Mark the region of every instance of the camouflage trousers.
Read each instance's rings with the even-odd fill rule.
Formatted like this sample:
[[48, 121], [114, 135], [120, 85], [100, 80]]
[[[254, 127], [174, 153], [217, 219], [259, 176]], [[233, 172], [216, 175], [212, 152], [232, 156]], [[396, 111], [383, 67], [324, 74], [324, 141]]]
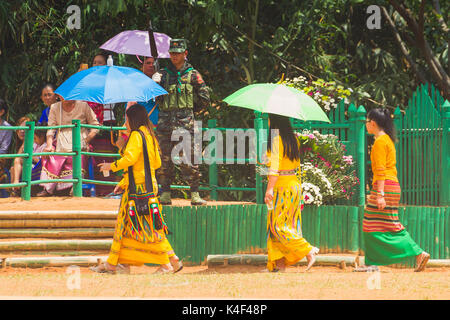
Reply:
[[[178, 165], [181, 172], [181, 176], [183, 180], [189, 183], [192, 192], [197, 192], [198, 190], [201, 176], [198, 164], [195, 164], [193, 160], [194, 156], [194, 115], [192, 109], [177, 109], [179, 110], [161, 111], [159, 113], [159, 118], [157, 128], [157, 136], [161, 151], [161, 166], [156, 172], [158, 181], [161, 185], [161, 192], [170, 191], [170, 184], [175, 180], [175, 165], [171, 157], [173, 148], [180, 142], [178, 141], [172, 141], [172, 133], [177, 130], [182, 129], [187, 130], [189, 133], [191, 138], [190, 151], [191, 156], [188, 162], [184, 161]], [[188, 157], [180, 152], [179, 157]]]

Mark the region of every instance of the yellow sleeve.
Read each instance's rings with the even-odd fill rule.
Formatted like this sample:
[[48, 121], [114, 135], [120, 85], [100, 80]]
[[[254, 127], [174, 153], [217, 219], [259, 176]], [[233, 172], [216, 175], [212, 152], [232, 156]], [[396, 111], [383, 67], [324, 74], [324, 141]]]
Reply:
[[129, 184], [128, 175], [129, 174], [124, 174], [123, 178], [122, 178], [118, 184], [118, 185], [121, 189], [126, 190]]
[[121, 158], [115, 161], [111, 166], [111, 170], [114, 172], [118, 171], [122, 169], [125, 169], [133, 165], [138, 161], [139, 157], [143, 150], [142, 138], [138, 132], [133, 131], [130, 136], [126, 147], [123, 153]]
[[385, 141], [378, 139], [374, 144], [372, 149], [373, 157], [373, 161], [372, 166], [373, 174], [377, 176], [382, 177], [386, 175], [386, 167], [388, 152], [388, 146], [386, 142], [385, 144]]
[[158, 141], [155, 139], [151, 139], [152, 143], [154, 143], [154, 145], [150, 148], [150, 152], [151, 160], [150, 158], [151, 168], [156, 170], [157, 169], [161, 167], [161, 162], [160, 149]]
[[271, 145], [271, 151], [268, 155], [269, 161], [269, 175], [275, 176], [279, 176], [279, 172], [281, 169], [281, 162], [284, 152], [282, 141], [280, 136], [276, 136], [278, 137], [275, 137]]

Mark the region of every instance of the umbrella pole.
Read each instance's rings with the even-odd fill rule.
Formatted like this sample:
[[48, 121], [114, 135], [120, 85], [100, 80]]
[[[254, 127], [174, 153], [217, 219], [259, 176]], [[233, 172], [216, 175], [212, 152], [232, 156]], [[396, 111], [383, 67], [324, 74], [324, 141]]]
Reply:
[[149, 38], [150, 49], [151, 57], [152, 55], [156, 62], [156, 60], [158, 57], [158, 51], [156, 46], [156, 42], [154, 36], [152, 25], [151, 21], [149, 21], [149, 30], [148, 28]]

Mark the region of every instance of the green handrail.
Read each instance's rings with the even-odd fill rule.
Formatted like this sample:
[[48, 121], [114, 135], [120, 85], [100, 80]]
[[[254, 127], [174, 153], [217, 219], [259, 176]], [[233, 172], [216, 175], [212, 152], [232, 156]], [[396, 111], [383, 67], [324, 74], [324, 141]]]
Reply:
[[[26, 130], [24, 153], [20, 154], [14, 154], [0, 155], [0, 158], [11, 158], [20, 157], [24, 158], [24, 167], [22, 175], [22, 182], [15, 184], [1, 184], [0, 188], [22, 187], [22, 199], [30, 200], [31, 186], [43, 183], [50, 183], [69, 182], [73, 183], [73, 196], [82, 197], [82, 184], [114, 185], [118, 182], [82, 178], [81, 156], [99, 156], [115, 158], [121, 157], [119, 153], [106, 153], [81, 151], [81, 128], [86, 128], [102, 130], [126, 130], [126, 127], [114, 126], [99, 126], [87, 124], [81, 124], [80, 120], [73, 120], [71, 125], [45, 126], [35, 126], [33, 122], [27, 122], [27, 126], [0, 127], [0, 130]], [[247, 191], [256, 192], [257, 203], [263, 203], [265, 184], [264, 179], [257, 172], [255, 166], [255, 177], [256, 183], [255, 187], [222, 187], [218, 185], [218, 162], [243, 162], [247, 164], [253, 162], [262, 163], [261, 155], [264, 147], [267, 142], [267, 134], [261, 134], [262, 132], [266, 133], [268, 129], [267, 114], [255, 113], [254, 125], [257, 141], [257, 158], [217, 158], [214, 150], [211, 156], [213, 160], [208, 169], [209, 173], [208, 186], [201, 186], [199, 190], [210, 191], [211, 199], [218, 200], [218, 191]], [[365, 156], [365, 133], [364, 129], [365, 111], [362, 105], [358, 108], [350, 106], [349, 111], [349, 120], [341, 123], [321, 124], [303, 123], [298, 127], [320, 129], [349, 129], [349, 140], [355, 143], [348, 143], [353, 147], [356, 160], [358, 165], [357, 174], [361, 181], [361, 185], [358, 195], [358, 205], [364, 204], [365, 166], [364, 160]], [[56, 179], [31, 181], [32, 156], [45, 156], [52, 155], [71, 156], [73, 160], [73, 179]], [[67, 128], [72, 129], [73, 140], [72, 152], [48, 152], [32, 153], [34, 130], [60, 129]], [[217, 120], [210, 119], [207, 126], [202, 131], [213, 129], [221, 131], [235, 130], [238, 128], [229, 128], [217, 127]], [[190, 189], [190, 186], [170, 185], [171, 189]], [[216, 143], [213, 136], [210, 143]]]

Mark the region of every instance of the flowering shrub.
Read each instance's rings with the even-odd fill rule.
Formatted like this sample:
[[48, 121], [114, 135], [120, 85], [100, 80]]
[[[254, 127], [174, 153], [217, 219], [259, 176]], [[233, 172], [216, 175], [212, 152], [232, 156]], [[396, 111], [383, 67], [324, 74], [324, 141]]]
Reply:
[[327, 82], [322, 79], [319, 79], [315, 81], [309, 80], [302, 76], [291, 79], [287, 79], [281, 82], [283, 84], [301, 90], [310, 96], [322, 107], [324, 111], [329, 111], [337, 107], [339, 101], [344, 99], [345, 103], [348, 103], [348, 99], [353, 91], [350, 87], [347, 89], [340, 85], [336, 85], [336, 82]]
[[307, 130], [303, 130], [303, 132], [296, 134], [301, 144], [301, 165], [299, 174], [301, 175], [302, 187], [306, 183], [318, 187], [320, 191], [320, 197], [316, 194], [317, 199], [307, 200], [305, 196], [310, 197], [307, 190], [303, 190], [303, 196], [306, 205], [308, 200], [312, 203], [316, 204], [318, 202], [325, 204], [335, 203], [339, 199], [350, 199], [354, 193], [354, 188], [359, 184], [359, 180], [356, 176], [353, 159], [351, 155], [345, 155], [346, 151], [345, 145], [342, 144], [335, 135], [328, 134], [324, 135], [316, 131], [311, 132]]
[[[300, 146], [301, 163], [297, 173], [302, 185], [302, 202], [306, 205], [311, 205], [334, 204], [340, 199], [350, 199], [354, 193], [355, 187], [359, 184], [359, 180], [355, 174], [353, 156], [347, 155], [345, 145], [341, 143], [335, 135], [329, 134], [321, 134], [317, 131], [304, 130], [300, 133], [296, 133], [297, 138], [300, 142]], [[257, 172], [263, 176], [267, 176], [269, 172], [267, 165], [257, 165]]]
[[322, 203], [322, 195], [319, 187], [311, 183], [306, 182], [302, 184], [302, 197], [304, 204], [307, 204], [320, 206]]

